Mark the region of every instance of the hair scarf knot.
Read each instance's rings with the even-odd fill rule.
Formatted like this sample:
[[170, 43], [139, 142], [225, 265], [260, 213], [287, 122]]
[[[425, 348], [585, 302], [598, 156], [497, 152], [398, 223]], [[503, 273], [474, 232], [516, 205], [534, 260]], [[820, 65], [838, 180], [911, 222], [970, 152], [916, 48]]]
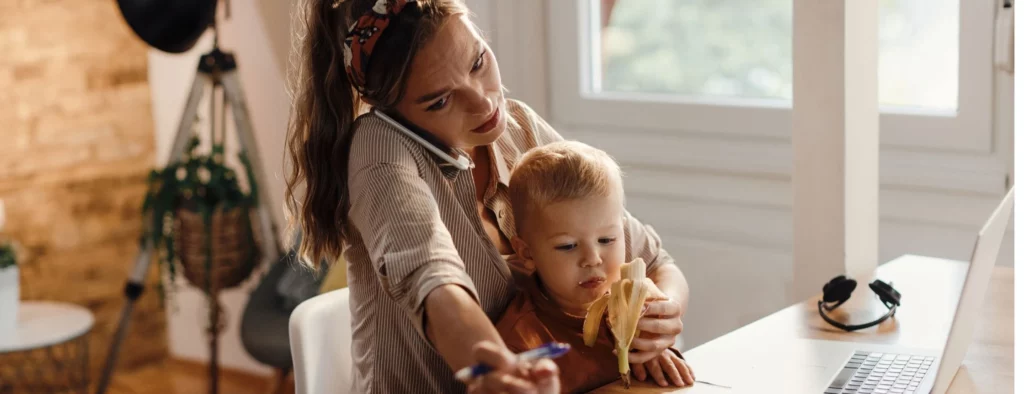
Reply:
[[[365, 93], [365, 72], [368, 66], [369, 60], [376, 43], [393, 18], [408, 4], [410, 0], [391, 0], [389, 5], [389, 0], [377, 0], [373, 8], [361, 16], [349, 27], [343, 45], [344, 64], [351, 83], [361, 95]], [[332, 7], [337, 8], [344, 0], [333, 2]]]

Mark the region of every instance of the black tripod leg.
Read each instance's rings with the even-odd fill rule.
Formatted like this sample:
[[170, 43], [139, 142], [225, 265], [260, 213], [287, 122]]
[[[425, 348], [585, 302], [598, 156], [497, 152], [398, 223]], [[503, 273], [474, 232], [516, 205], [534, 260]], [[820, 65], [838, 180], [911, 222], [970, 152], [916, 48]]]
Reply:
[[122, 310], [117, 330], [111, 344], [105, 364], [97, 386], [97, 394], [105, 393], [117, 363], [120, 347], [126, 334], [135, 303], [144, 290], [144, 281], [149, 266], [152, 247], [151, 241], [147, 241], [142, 247], [135, 264], [135, 269], [125, 286], [124, 292], [127, 301]]
[[[96, 394], [105, 394], [118, 360], [120, 348], [128, 329], [135, 302], [144, 290], [144, 281], [151, 259], [151, 253], [154, 246], [148, 239], [142, 246], [136, 261], [134, 270], [125, 287], [126, 304], [123, 308], [115, 335], [112, 340], [104, 367], [97, 386]], [[191, 136], [191, 127], [197, 113], [199, 104], [204, 93], [206, 84], [211, 81], [210, 74], [204, 71], [203, 58], [201, 58], [179, 125], [177, 133], [171, 147], [167, 162], [173, 162], [179, 159], [186, 151], [188, 142]], [[149, 221], [145, 221], [144, 228], [148, 228]]]

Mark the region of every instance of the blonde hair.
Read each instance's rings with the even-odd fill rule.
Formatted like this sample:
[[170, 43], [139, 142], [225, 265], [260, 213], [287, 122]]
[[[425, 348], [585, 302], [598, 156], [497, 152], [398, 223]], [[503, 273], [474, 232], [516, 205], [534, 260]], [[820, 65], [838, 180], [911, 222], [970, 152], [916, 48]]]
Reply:
[[607, 196], [611, 193], [618, 193], [622, 198], [623, 190], [621, 181], [622, 173], [620, 168], [613, 158], [601, 150], [577, 141], [560, 141], [530, 149], [520, 160], [513, 170], [510, 181], [509, 194], [517, 229], [521, 229], [525, 218], [536, 209], [547, 204], [595, 196]]

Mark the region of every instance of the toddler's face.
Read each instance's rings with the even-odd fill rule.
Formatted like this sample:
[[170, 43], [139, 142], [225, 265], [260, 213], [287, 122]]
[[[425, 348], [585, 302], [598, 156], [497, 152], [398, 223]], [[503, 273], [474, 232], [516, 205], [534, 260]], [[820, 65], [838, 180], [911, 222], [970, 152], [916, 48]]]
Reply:
[[517, 252], [535, 267], [547, 293], [564, 311], [578, 315], [584, 313], [589, 305], [610, 289], [610, 284], [620, 279], [620, 266], [624, 263], [625, 255], [623, 228], [623, 203], [619, 192], [608, 196], [597, 196], [581, 199], [554, 203], [527, 213], [530, 217], [524, 219], [524, 231], [519, 231], [522, 238], [515, 241]]

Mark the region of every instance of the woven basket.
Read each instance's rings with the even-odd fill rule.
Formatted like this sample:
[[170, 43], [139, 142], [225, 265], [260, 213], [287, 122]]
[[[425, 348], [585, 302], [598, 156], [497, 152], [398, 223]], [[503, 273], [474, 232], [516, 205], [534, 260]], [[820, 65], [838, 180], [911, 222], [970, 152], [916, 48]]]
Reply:
[[211, 238], [212, 263], [210, 269], [212, 280], [209, 291], [231, 288], [239, 285], [249, 276], [257, 265], [260, 257], [259, 241], [253, 228], [251, 217], [252, 213], [248, 207], [239, 207], [228, 210], [216, 209], [211, 218], [211, 224], [208, 232], [200, 212], [187, 208], [179, 208], [176, 212], [173, 231], [175, 252], [180, 261], [184, 275], [192, 285], [207, 292], [207, 277], [205, 243], [207, 238]]

